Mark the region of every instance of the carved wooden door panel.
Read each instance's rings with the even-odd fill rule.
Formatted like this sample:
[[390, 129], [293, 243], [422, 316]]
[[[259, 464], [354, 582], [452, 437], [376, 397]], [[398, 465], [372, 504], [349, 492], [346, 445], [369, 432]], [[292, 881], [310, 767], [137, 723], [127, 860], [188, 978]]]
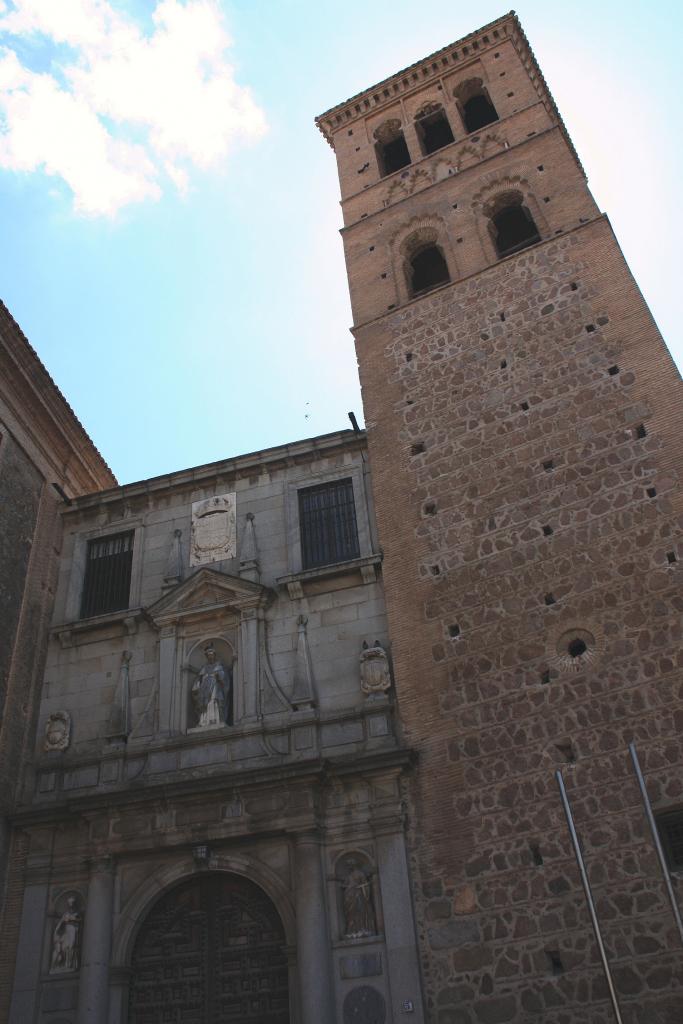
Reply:
[[288, 979], [284, 930], [277, 911], [270, 900], [258, 886], [238, 876], [219, 874], [207, 874], [180, 885], [163, 896], [151, 910], [139, 933], [133, 952], [129, 1024], [289, 1024]]

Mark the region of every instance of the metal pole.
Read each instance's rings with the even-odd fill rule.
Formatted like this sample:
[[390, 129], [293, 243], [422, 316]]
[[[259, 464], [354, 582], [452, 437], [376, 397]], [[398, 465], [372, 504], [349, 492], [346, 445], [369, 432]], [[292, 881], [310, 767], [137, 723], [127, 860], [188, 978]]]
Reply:
[[630, 742], [629, 751], [639, 786], [645, 811], [655, 848], [658, 856], [665, 885], [680, 938], [683, 944], [683, 923], [673, 887], [669, 870], [644, 780], [634, 742]]
[[561, 771], [558, 769], [555, 773], [575, 855], [598, 948], [617, 1024], [623, 1024], [616, 992], [614, 986], [606, 953], [583, 857]]

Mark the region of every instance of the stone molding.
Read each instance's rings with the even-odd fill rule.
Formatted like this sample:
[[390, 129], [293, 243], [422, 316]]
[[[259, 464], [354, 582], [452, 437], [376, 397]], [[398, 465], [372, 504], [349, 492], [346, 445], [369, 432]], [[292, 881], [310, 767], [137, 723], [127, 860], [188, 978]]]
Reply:
[[[129, 965], [138, 925], [144, 918], [151, 905], [173, 886], [207, 870], [196, 866], [190, 851], [180, 859], [176, 853], [170, 863], [158, 869], [153, 876], [144, 880], [127, 901], [115, 928], [113, 937], [111, 965], [113, 970], [125, 970]], [[210, 857], [208, 870], [241, 875], [259, 885], [273, 902], [282, 920], [289, 945], [296, 946], [296, 923], [291, 894], [276, 873], [256, 858], [235, 853], [222, 851]]]
[[202, 568], [168, 592], [146, 610], [146, 614], [157, 628], [194, 619], [209, 612], [214, 615], [231, 610], [246, 614], [265, 607], [273, 597], [272, 591], [262, 585], [238, 576], [231, 575], [207, 568]]
[[318, 436], [197, 467], [139, 481], [75, 498], [70, 506], [62, 511], [65, 516], [78, 518], [82, 510], [126, 503], [134, 504], [137, 498], [146, 502], [151, 494], [160, 495], [185, 487], [191, 490], [199, 490], [204, 487], [227, 488], [234, 480], [253, 475], [255, 470], [273, 472], [297, 462], [308, 462], [331, 456], [337, 452], [366, 450], [366, 431], [356, 432], [349, 429]]
[[383, 557], [379, 554], [369, 556], [353, 559], [343, 562], [302, 571], [277, 578], [276, 583], [282, 587], [286, 587], [289, 595], [294, 600], [300, 599], [306, 596], [308, 585], [316, 582], [339, 577], [359, 574], [364, 584], [374, 583], [377, 579], [378, 570]]
[[[415, 750], [393, 746], [330, 759], [317, 755], [307, 760], [270, 763], [220, 773], [170, 778], [161, 774], [154, 780], [146, 779], [147, 785], [125, 786], [119, 789], [91, 787], [88, 792], [68, 791], [61, 800], [24, 807], [12, 816], [12, 822], [20, 829], [48, 826], [62, 822], [66, 805], [72, 815], [82, 815], [88, 818], [111, 811], [112, 807], [126, 808], [183, 797], [208, 797], [214, 794], [225, 794], [227, 785], [232, 793], [256, 787], [295, 785], [328, 784], [335, 780], [358, 775], [365, 777], [389, 772], [392, 776], [412, 770], [417, 758]], [[391, 802], [395, 797], [387, 795], [386, 800]], [[375, 800], [375, 804], [386, 802]]]

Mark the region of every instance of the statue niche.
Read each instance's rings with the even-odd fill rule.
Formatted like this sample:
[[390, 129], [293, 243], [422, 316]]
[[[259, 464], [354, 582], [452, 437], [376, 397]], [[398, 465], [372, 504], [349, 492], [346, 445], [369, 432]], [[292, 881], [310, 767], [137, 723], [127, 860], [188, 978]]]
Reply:
[[220, 728], [233, 723], [233, 669], [234, 657], [232, 649], [226, 640], [212, 639], [195, 645], [191, 653], [187, 667], [190, 677], [188, 688], [188, 706], [187, 713], [188, 731]]
[[376, 935], [378, 931], [372, 880], [375, 872], [364, 854], [353, 851], [343, 856], [337, 863], [337, 876], [340, 907], [341, 934], [343, 939], [357, 939]]
[[82, 917], [77, 896], [72, 893], [62, 900], [63, 910], [57, 921], [52, 934], [52, 944], [50, 962], [50, 973], [61, 973], [77, 971], [80, 965], [80, 953], [82, 921]]

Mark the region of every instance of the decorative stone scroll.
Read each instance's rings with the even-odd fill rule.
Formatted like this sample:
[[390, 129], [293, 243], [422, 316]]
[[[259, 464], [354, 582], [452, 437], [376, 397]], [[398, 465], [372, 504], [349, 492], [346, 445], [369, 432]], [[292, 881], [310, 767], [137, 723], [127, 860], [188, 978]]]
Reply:
[[192, 503], [191, 523], [190, 566], [196, 566], [229, 559], [236, 557], [236, 493], [232, 492], [197, 501]]
[[391, 686], [391, 678], [387, 654], [379, 641], [375, 640], [374, 644], [370, 646], [367, 641], [363, 642], [360, 658], [360, 681], [361, 689], [366, 696], [385, 693]]
[[52, 713], [48, 718], [45, 727], [44, 749], [46, 752], [59, 751], [64, 751], [69, 747], [71, 730], [71, 717], [67, 711], [63, 710]]
[[66, 906], [58, 920], [52, 934], [52, 945], [50, 967], [50, 974], [77, 971], [80, 965], [80, 954], [82, 923], [82, 915], [77, 897], [70, 894], [66, 899]]

